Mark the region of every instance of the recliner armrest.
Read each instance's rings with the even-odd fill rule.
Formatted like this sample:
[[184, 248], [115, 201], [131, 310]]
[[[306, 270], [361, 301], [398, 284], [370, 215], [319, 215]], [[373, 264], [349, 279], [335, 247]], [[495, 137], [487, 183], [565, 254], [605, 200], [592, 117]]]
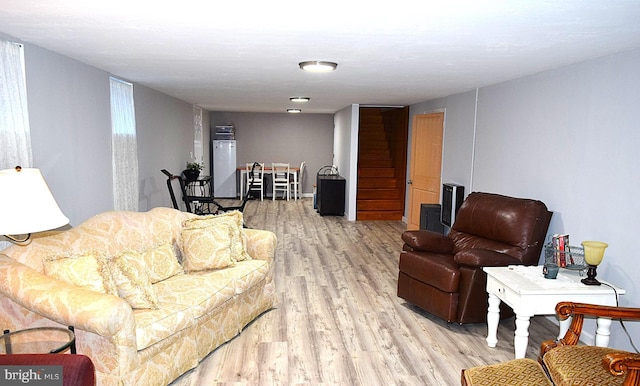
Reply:
[[453, 252], [454, 245], [451, 239], [444, 235], [432, 231], [424, 230], [416, 230], [414, 231], [404, 231], [401, 237], [403, 241], [414, 250], [419, 251], [439, 253], [447, 253], [452, 254]]
[[458, 252], [454, 257], [455, 262], [461, 265], [480, 267], [489, 266], [506, 266], [516, 264], [522, 264], [519, 260], [509, 255], [503, 253], [482, 249], [470, 249]]

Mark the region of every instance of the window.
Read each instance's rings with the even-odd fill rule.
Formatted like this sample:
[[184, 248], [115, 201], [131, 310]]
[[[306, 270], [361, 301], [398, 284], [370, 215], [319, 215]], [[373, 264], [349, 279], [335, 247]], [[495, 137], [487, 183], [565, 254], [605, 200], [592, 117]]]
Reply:
[[137, 211], [139, 202], [137, 146], [135, 113], [132, 84], [110, 77], [111, 103], [112, 139], [113, 196], [114, 210], [122, 210]]
[[18, 165], [25, 167], [32, 167], [32, 154], [27, 102], [23, 45], [11, 42], [0, 40], [0, 142], [2, 150], [0, 154], [0, 169], [12, 168]]

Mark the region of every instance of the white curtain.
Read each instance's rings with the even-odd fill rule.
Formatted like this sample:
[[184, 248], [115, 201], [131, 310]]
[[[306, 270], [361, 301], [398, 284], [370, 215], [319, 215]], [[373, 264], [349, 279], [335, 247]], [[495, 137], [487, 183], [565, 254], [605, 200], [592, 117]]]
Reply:
[[203, 137], [202, 114], [202, 108], [193, 105], [194, 125], [194, 150], [192, 158], [194, 160], [191, 162], [196, 162], [204, 165], [203, 152]]
[[113, 194], [115, 210], [138, 211], [139, 201], [137, 145], [134, 101], [132, 84], [110, 77], [111, 101], [112, 139]]
[[12, 168], [18, 165], [25, 167], [32, 167], [32, 153], [28, 113], [23, 48], [21, 44], [0, 40], [0, 165], [0, 169]]

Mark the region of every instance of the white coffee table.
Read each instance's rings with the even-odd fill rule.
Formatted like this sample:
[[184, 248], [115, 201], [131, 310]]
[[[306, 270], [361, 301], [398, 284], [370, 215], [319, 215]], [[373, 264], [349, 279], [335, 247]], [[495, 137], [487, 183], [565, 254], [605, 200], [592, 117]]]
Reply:
[[[497, 343], [497, 330], [499, 322], [499, 306], [501, 301], [510, 306], [516, 315], [516, 327], [514, 339], [515, 359], [525, 358], [528, 342], [530, 318], [535, 315], [548, 315], [555, 314], [555, 305], [561, 301], [569, 301], [613, 306], [617, 305], [617, 296], [625, 293], [624, 289], [613, 286], [615, 290], [607, 285], [593, 286], [584, 285], [580, 281], [581, 277], [578, 272], [561, 269], [556, 279], [545, 279], [542, 272], [542, 266], [510, 266], [506, 267], [484, 267], [483, 270], [487, 273], [488, 311], [487, 318], [488, 332], [486, 340], [489, 347], [495, 347]], [[604, 347], [608, 346], [610, 333], [609, 329], [611, 322], [611, 318], [598, 318], [595, 345]], [[570, 324], [570, 320], [560, 321], [560, 331], [558, 338], [563, 337]]]

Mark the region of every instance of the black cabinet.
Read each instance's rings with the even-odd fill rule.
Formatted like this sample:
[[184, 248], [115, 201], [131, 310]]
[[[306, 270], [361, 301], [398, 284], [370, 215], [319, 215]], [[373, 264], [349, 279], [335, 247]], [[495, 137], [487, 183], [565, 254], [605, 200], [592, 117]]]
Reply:
[[445, 233], [444, 227], [441, 221], [441, 205], [437, 204], [421, 204], [420, 219], [420, 230], [428, 230], [443, 234]]
[[443, 225], [450, 227], [454, 224], [456, 215], [464, 199], [464, 186], [451, 183], [446, 183], [442, 185], [442, 208], [441, 221]]
[[328, 175], [324, 176], [320, 175], [317, 178], [317, 209], [320, 215], [335, 215], [340, 216], [344, 215], [345, 205], [345, 198], [346, 180], [340, 176], [334, 175]]

